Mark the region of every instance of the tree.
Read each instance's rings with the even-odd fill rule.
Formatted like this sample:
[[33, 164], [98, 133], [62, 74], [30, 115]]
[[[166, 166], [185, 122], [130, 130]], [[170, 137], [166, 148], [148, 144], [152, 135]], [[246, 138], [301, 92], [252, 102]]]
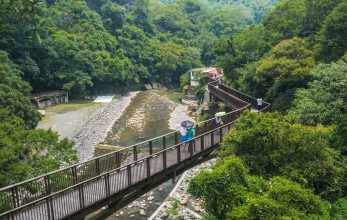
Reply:
[[333, 136], [334, 128], [325, 128], [321, 126], [312, 127], [299, 124], [291, 123], [292, 118], [283, 116], [278, 113], [269, 113], [257, 115], [253, 113], [248, 112], [241, 116], [232, 132], [227, 135], [221, 146], [221, 157], [227, 157], [230, 155], [235, 155], [241, 158], [250, 169], [250, 173], [254, 175], [260, 175], [266, 178], [270, 178], [276, 176], [283, 176], [291, 180], [299, 182], [304, 187], [310, 187], [317, 193], [322, 195], [326, 199], [331, 201], [335, 200], [346, 193], [344, 186], [344, 177], [345, 173], [344, 164], [341, 158], [337, 152], [331, 148], [330, 141]]
[[238, 69], [249, 63], [257, 61], [266, 53], [271, 49], [271, 47], [275, 40], [274, 34], [270, 32], [260, 25], [251, 25], [245, 29], [242, 33], [238, 33], [229, 38], [220, 38], [217, 43], [214, 49], [215, 54], [218, 55], [218, 60], [217, 65], [223, 68], [225, 72], [225, 74], [232, 83], [233, 81], [233, 86], [236, 86], [236, 82], [241, 75]]
[[24, 121], [14, 115], [9, 111], [5, 109], [0, 109], [0, 148], [1, 152], [0, 159], [0, 187], [2, 187], [34, 177], [53, 170], [59, 169], [63, 163], [72, 164], [77, 162], [76, 150], [73, 147], [73, 143], [67, 139], [59, 141], [57, 133], [50, 130], [37, 129], [33, 130], [26, 130]]
[[269, 12], [264, 18], [262, 22], [265, 27], [270, 31], [281, 33], [283, 37], [280, 39], [289, 39], [299, 35], [301, 30], [302, 30], [303, 20], [305, 16], [306, 9], [305, 0], [284, 0], [276, 5], [276, 7]]
[[331, 218], [334, 219], [338, 220], [342, 220], [347, 218], [347, 198], [342, 198], [332, 204], [331, 213]]
[[317, 44], [318, 50], [317, 55], [320, 60], [327, 62], [332, 61], [336, 61], [344, 55], [347, 49], [347, 1], [341, 1], [329, 14], [325, 19], [322, 28], [319, 32], [317, 37], [318, 45]]
[[327, 0], [305, 0], [306, 7], [306, 11], [301, 32], [303, 37], [310, 36], [314, 36], [314, 34], [318, 33], [324, 23], [324, 21], [326, 17], [331, 11], [335, 6], [345, 0], [333, 0], [335, 1]]
[[194, 76], [195, 76], [194, 80], [196, 83], [196, 85], [194, 89], [195, 94], [199, 104], [201, 104], [204, 98], [206, 91], [206, 84], [209, 78], [209, 74], [208, 74], [201, 72], [194, 72]]
[[310, 81], [311, 77], [310, 72], [314, 64], [313, 54], [308, 49], [306, 42], [302, 39], [296, 37], [289, 40], [285, 40], [281, 42], [272, 49], [267, 57], [263, 58], [256, 70], [255, 77], [256, 84], [255, 86], [258, 90], [256, 92], [257, 96], [263, 96], [272, 103], [274, 109], [283, 112], [290, 108], [294, 93], [297, 88], [301, 88], [306, 86], [308, 81]]
[[346, 77], [347, 71], [347, 53], [339, 61], [329, 64], [320, 64], [311, 72], [314, 77], [314, 81], [310, 82], [307, 89], [299, 89], [295, 95], [295, 99], [293, 103], [293, 107], [289, 112], [297, 117], [297, 122], [309, 125], [323, 124], [324, 125], [336, 125], [337, 127], [335, 141], [335, 147], [345, 155], [347, 154], [347, 139], [346, 135], [347, 129], [347, 99], [346, 101], [347, 93], [347, 81]]
[[160, 59], [159, 60], [156, 64], [157, 70], [158, 76], [157, 74], [157, 79], [160, 79], [161, 82], [166, 83], [178, 83], [180, 73], [176, 72], [177, 68], [182, 65], [182, 61], [181, 57], [182, 53], [184, 50], [183, 46], [177, 44], [171, 41], [160, 45], [159, 55]]
[[41, 117], [36, 108], [30, 101], [31, 96], [30, 95], [31, 88], [29, 84], [21, 79], [19, 75], [21, 72], [15, 64], [11, 61], [10, 61], [6, 52], [0, 50], [0, 109], [6, 108], [18, 117], [22, 118], [25, 122], [26, 128], [36, 128], [37, 124]]
[[211, 171], [202, 171], [196, 176], [191, 179], [188, 190], [192, 195], [203, 200], [206, 211], [216, 217], [216, 219], [283, 219], [287, 218], [298, 219], [312, 218], [321, 219], [329, 219], [329, 207], [327, 202], [323, 202], [321, 198], [313, 194], [312, 190], [302, 188], [299, 184], [280, 177], [276, 177], [269, 180], [265, 180], [259, 177], [249, 175], [248, 171], [239, 158], [230, 156], [222, 159], [215, 165]]

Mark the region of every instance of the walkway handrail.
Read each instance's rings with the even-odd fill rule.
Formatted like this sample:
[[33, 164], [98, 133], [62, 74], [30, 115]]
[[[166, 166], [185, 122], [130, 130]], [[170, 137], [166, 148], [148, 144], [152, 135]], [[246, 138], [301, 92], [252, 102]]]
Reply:
[[[180, 145], [180, 136], [179, 132], [175, 131], [125, 148], [117, 151], [113, 152], [64, 168], [0, 189], [0, 217], [10, 212], [24, 208], [37, 203], [72, 188], [78, 187], [99, 177], [104, 176], [112, 172], [118, 171], [141, 161], [148, 160], [158, 153], [153, 152], [157, 150], [164, 152], [176, 146]], [[227, 103], [238, 108], [237, 110], [228, 113], [222, 117], [225, 124], [230, 126], [245, 109], [250, 109], [251, 104], [242, 100], [242, 96], [234, 91], [232, 91], [235, 95], [229, 94], [227, 88], [220, 84], [218, 89], [214, 83], [209, 83], [208, 87], [211, 92]], [[197, 124], [196, 127], [197, 138], [207, 133], [209, 134], [216, 129], [216, 124], [214, 119], [210, 119]], [[127, 160], [131, 154], [132, 160], [122, 166], [122, 156]], [[263, 107], [268, 109], [268, 106]], [[169, 148], [169, 145], [174, 146]], [[238, 98], [236, 95], [240, 95]], [[155, 148], [158, 144], [159, 146]]]
[[[232, 88], [228, 87], [225, 85], [220, 85], [220, 89], [242, 100], [251, 104], [252, 108], [257, 109], [257, 99], [253, 97], [239, 91]], [[262, 104], [262, 109], [259, 111], [263, 112], [266, 112], [271, 111], [271, 104], [267, 102], [263, 101]]]

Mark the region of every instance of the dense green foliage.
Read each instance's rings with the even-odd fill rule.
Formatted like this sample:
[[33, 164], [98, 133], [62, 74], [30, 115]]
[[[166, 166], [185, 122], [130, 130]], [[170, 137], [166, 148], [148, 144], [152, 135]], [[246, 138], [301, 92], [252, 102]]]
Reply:
[[[259, 22], [264, 13], [270, 9], [276, 1], [267, 1], [263, 3], [256, 1], [220, 1], [220, 5], [230, 5], [230, 7], [219, 7], [204, 0], [172, 1], [137, 0], [131, 1], [116, 1], [106, 0], [102, 1], [80, 0], [43, 1], [33, 1], [20, 8], [20, 0], [3, 0], [7, 4], [2, 4], [0, 9], [0, 25], [4, 28], [0, 30], [0, 49], [7, 51], [12, 60], [23, 74], [23, 79], [30, 83], [34, 92], [38, 92], [56, 89], [68, 90], [72, 98], [92, 94], [126, 91], [132, 88], [142, 87], [143, 83], [158, 82], [171, 86], [179, 85], [179, 79], [181, 74], [192, 68], [213, 64], [216, 57], [211, 53], [216, 41], [220, 37], [240, 32], [246, 25]], [[19, 14], [24, 16], [22, 20], [18, 21]]]
[[58, 140], [58, 134], [50, 130], [37, 129], [33, 130], [29, 130], [25, 128], [25, 124], [23, 120], [13, 115], [12, 113], [5, 109], [0, 109], [0, 152], [0, 187], [3, 187], [53, 170], [59, 169], [62, 163], [72, 164], [77, 161], [76, 152], [72, 149], [73, 143], [66, 139]]
[[215, 49], [217, 56], [217, 65], [224, 69], [231, 85], [235, 86], [245, 92], [256, 97], [260, 96], [272, 103], [273, 103], [273, 109], [284, 113], [291, 108], [295, 93], [298, 88], [306, 88], [308, 83], [313, 79], [310, 72], [316, 63], [323, 62], [327, 62], [336, 61], [344, 55], [347, 49], [346, 16], [347, 0], [341, 0], [334, 1], [326, 0], [284, 0], [276, 5], [264, 18], [261, 24], [246, 28], [243, 32], [232, 34], [232, 37], [221, 38], [217, 41], [217, 45]]
[[212, 171], [203, 171], [191, 180], [189, 186], [189, 192], [205, 201], [204, 205], [206, 210], [218, 219], [314, 219], [329, 219], [329, 207], [328, 203], [323, 201], [320, 197], [313, 194], [312, 190], [302, 188], [299, 184], [280, 177], [275, 177], [268, 180], [258, 177], [250, 175], [247, 169], [243, 164], [242, 160], [236, 157], [227, 157], [222, 160], [214, 167]]
[[307, 89], [300, 89], [296, 94], [296, 98], [294, 102], [294, 107], [289, 112], [297, 116], [297, 121], [307, 125], [315, 125], [319, 124], [328, 125], [337, 125], [337, 133], [334, 139], [335, 143], [335, 147], [342, 151], [343, 154], [347, 154], [347, 96], [347, 54], [335, 63], [318, 65], [312, 72], [314, 80], [310, 82]]
[[330, 145], [330, 140], [333, 136], [335, 127], [326, 128], [321, 125], [315, 126], [307, 126], [295, 123], [292, 116], [284, 116], [278, 113], [255, 114], [247, 111], [241, 117], [233, 130], [224, 139], [219, 154], [221, 158], [211, 171], [204, 170], [191, 180], [188, 189], [192, 195], [203, 200], [205, 208], [209, 215], [209, 219], [259, 219], [332, 219], [343, 219], [346, 215], [346, 175], [345, 164], [341, 156]]
[[[106, 93], [124, 92], [142, 87], [144, 83], [159, 82], [171, 87], [179, 85], [180, 75], [192, 68], [213, 64], [216, 57], [212, 51], [217, 38], [240, 32], [249, 24], [258, 23], [263, 15], [272, 7], [275, 1], [267, 1], [263, 4], [256, 1], [240, 1], [237, 7], [220, 7], [203, 0], [158, 1], [154, 0], [45, 0], [22, 1], [18, 0], [0, 0], [0, 108], [3, 120], [8, 120], [2, 126], [0, 142], [0, 150], [5, 153], [1, 156], [1, 169], [0, 186], [16, 182], [60, 167], [62, 163], [71, 163], [76, 161], [76, 156], [71, 143], [66, 140], [59, 141], [56, 133], [50, 131], [34, 130], [41, 116], [30, 102], [31, 93], [58, 90], [69, 91], [69, 98], [78, 98], [88, 95], [94, 95]], [[203, 94], [203, 84], [198, 94]]]
[[22, 118], [25, 122], [25, 128], [35, 128], [37, 124], [41, 117], [34, 106], [31, 104], [30, 97], [31, 88], [29, 84], [21, 79], [21, 75], [22, 73], [19, 69], [8, 57], [7, 53], [0, 50], [0, 109], [6, 108], [18, 117]]
[[251, 174], [267, 177], [282, 176], [300, 183], [304, 187], [308, 187], [314, 189], [316, 193], [321, 194], [325, 199], [334, 200], [345, 194], [344, 177], [346, 173], [344, 164], [338, 153], [331, 148], [329, 141], [333, 135], [333, 129], [320, 126], [314, 127], [310, 127], [299, 124], [292, 123], [290, 117], [285, 117], [277, 113], [270, 113], [262, 114], [258, 116], [253, 113], [245, 113], [239, 120], [233, 132], [227, 135], [221, 147], [221, 156], [225, 157], [231, 155], [235, 155], [241, 158], [250, 169]]
[[[192, 194], [204, 200], [208, 214], [207, 219], [344, 219], [346, 215], [346, 175], [347, 129], [346, 118], [347, 34], [347, 0], [284, 0], [266, 14], [260, 23], [247, 26], [240, 32], [233, 32], [217, 39], [213, 52], [216, 56], [216, 65], [224, 69], [227, 83], [254, 97], [261, 97], [272, 104], [272, 110], [292, 114], [284, 117], [278, 113], [257, 115], [248, 113], [241, 117], [233, 131], [227, 135], [221, 146], [220, 155], [225, 159], [211, 172], [204, 172], [192, 180], [189, 190]], [[273, 201], [269, 196], [256, 199], [239, 195], [248, 195], [249, 191], [246, 175], [236, 177], [241, 171], [239, 163], [228, 161], [230, 155], [237, 155], [248, 168], [251, 174], [265, 178], [257, 181], [266, 185], [275, 178], [288, 190], [297, 183], [303, 188], [312, 190], [318, 197], [331, 202], [331, 210], [325, 204], [323, 209], [313, 211], [317, 216], [307, 213], [301, 215], [300, 211], [307, 210], [301, 206], [290, 209], [282, 209], [294, 203], [291, 199], [299, 198], [298, 194], [283, 195], [283, 201]], [[210, 1], [222, 5], [233, 4], [233, 1]], [[306, 196], [300, 203], [306, 205], [310, 203]], [[230, 162], [230, 167], [221, 168]], [[285, 212], [288, 216], [277, 214]], [[326, 212], [331, 211], [331, 218]], [[290, 183], [285, 178], [295, 182]]]
[[[235, 129], [227, 135], [219, 153], [223, 158], [212, 171], [205, 171], [192, 180], [189, 190], [194, 195], [204, 200], [209, 215], [205, 219], [330, 219], [346, 219], [346, 182], [347, 123], [346, 119], [347, 21], [347, 0], [172, 0], [52, 0], [40, 1], [0, 0], [0, 168], [0, 187], [58, 168], [63, 163], [73, 163], [77, 159], [71, 143], [66, 139], [59, 141], [57, 134], [51, 131], [33, 130], [41, 117], [30, 103], [30, 93], [59, 89], [68, 91], [70, 97], [77, 98], [87, 95], [121, 92], [140, 88], [144, 83], [159, 82], [169, 86], [187, 85], [189, 78], [187, 74], [188, 69], [214, 65], [224, 69], [227, 83], [255, 97], [261, 97], [272, 103], [272, 109], [292, 115], [246, 113], [241, 117]], [[195, 91], [199, 97], [204, 96], [203, 77]]]

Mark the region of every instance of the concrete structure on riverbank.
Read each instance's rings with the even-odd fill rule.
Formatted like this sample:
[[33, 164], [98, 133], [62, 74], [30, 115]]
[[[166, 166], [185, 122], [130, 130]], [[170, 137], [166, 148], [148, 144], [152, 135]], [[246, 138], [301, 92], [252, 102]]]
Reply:
[[31, 98], [31, 102], [35, 104], [39, 109], [43, 109], [47, 107], [65, 103], [69, 102], [68, 101], [68, 92], [62, 91], [51, 91], [53, 92], [48, 92], [33, 94]]

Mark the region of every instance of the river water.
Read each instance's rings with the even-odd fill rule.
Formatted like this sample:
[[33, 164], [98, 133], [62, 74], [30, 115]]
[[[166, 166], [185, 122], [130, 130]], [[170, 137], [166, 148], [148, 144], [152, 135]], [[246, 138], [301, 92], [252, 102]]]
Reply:
[[[110, 145], [127, 146], [140, 142], [145, 141], [172, 131], [170, 128], [169, 123], [170, 115], [174, 109], [176, 104], [181, 104], [182, 94], [162, 92], [151, 90], [141, 92], [135, 97], [127, 108], [125, 112], [114, 125], [111, 132], [109, 132], [105, 142]], [[146, 220], [164, 201], [170, 191], [174, 188], [175, 184], [170, 180], [134, 201], [127, 206], [114, 213], [114, 214], [107, 218], [109, 220], [118, 219], [133, 219]]]
[[[169, 124], [170, 115], [178, 104], [182, 104], [181, 100], [184, 95], [177, 93], [171, 93], [151, 90], [139, 92], [133, 99], [123, 114], [115, 123], [105, 139], [104, 143], [108, 145], [113, 145], [123, 147], [131, 145], [136, 143], [145, 141], [172, 131]], [[173, 188], [175, 184], [171, 181], [167, 181], [147, 194], [139, 198], [127, 206], [116, 212], [106, 219], [147, 219], [160, 205], [165, 199]], [[47, 111], [48, 115], [45, 120], [41, 121], [39, 127], [44, 128], [59, 126], [55, 130], [64, 136], [69, 138], [76, 133], [79, 126], [75, 128], [68, 127], [62, 130], [59, 125], [62, 119], [70, 120], [75, 119], [73, 125], [83, 123], [101, 109], [102, 105], [89, 103], [86, 108], [85, 104], [81, 106], [77, 105], [71, 110], [57, 106], [52, 109]], [[96, 149], [94, 153], [95, 156], [110, 152], [109, 150], [104, 150]], [[68, 105], [71, 109], [71, 104]], [[186, 117], [181, 115], [179, 117]]]
[[[141, 91], [136, 97], [134, 97], [122, 116], [117, 121], [113, 126], [111, 131], [108, 134], [104, 142], [108, 145], [123, 147], [128, 146], [154, 138], [172, 131], [169, 125], [170, 114], [174, 109], [176, 104], [181, 104], [182, 94], [157, 91], [153, 90]], [[96, 149], [96, 156], [109, 151]]]

